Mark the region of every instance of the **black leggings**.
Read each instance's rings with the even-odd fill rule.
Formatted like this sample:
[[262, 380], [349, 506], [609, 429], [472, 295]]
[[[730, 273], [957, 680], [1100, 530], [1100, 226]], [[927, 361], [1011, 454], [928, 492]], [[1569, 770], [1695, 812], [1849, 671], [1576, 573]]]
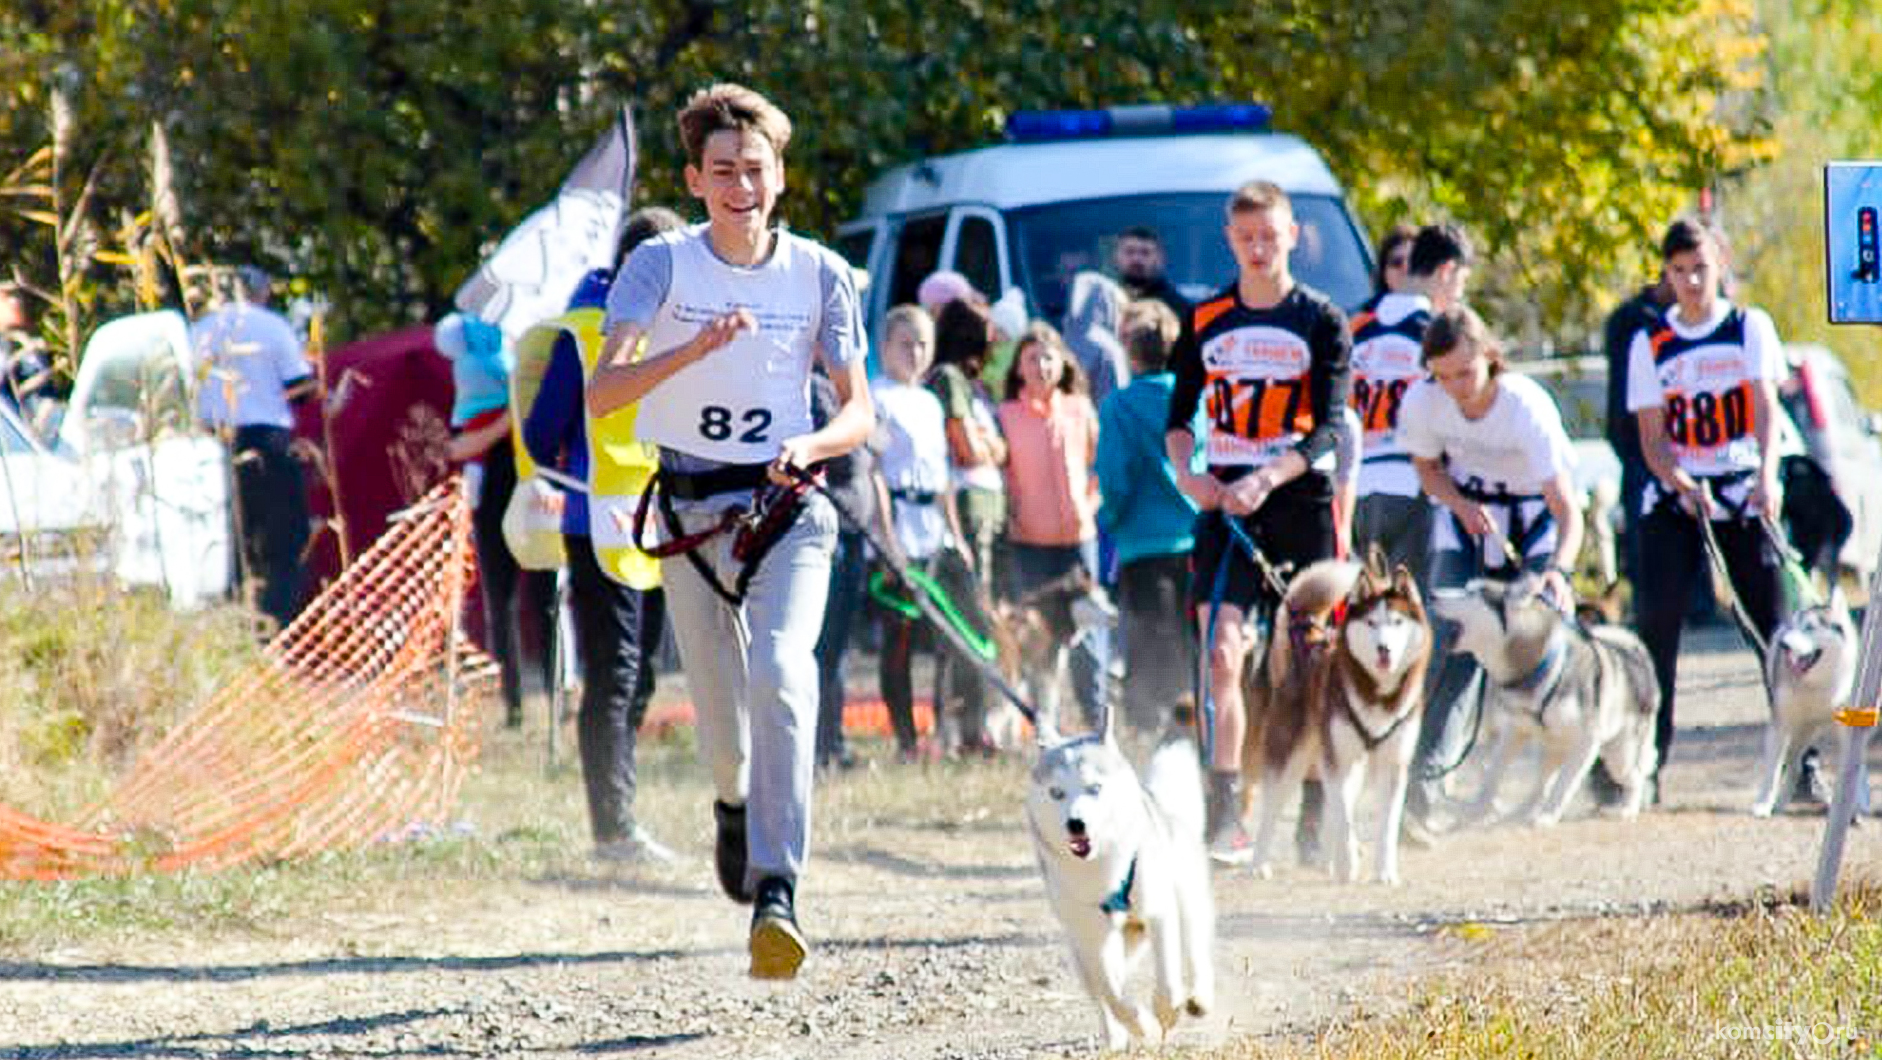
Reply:
[[[1666, 762], [1674, 731], [1677, 658], [1683, 623], [1698, 579], [1709, 577], [1702, 535], [1696, 520], [1673, 499], [1664, 496], [1640, 523], [1641, 568], [1634, 592], [1638, 631], [1652, 658], [1661, 692], [1656, 738], [1660, 766]], [[1711, 523], [1733, 588], [1752, 626], [1767, 643], [1780, 618], [1781, 578], [1777, 557], [1758, 521], [1742, 518]]]
[[494, 444], [482, 458], [484, 475], [472, 527], [483, 597], [487, 647], [500, 668], [502, 693], [509, 725], [520, 725], [523, 705], [523, 629], [531, 625], [540, 635], [543, 649], [538, 656], [544, 689], [554, 688], [553, 653], [548, 647], [556, 634], [554, 608], [556, 575], [550, 571], [526, 571], [519, 567], [504, 540], [500, 524], [517, 482], [511, 445], [507, 439]]

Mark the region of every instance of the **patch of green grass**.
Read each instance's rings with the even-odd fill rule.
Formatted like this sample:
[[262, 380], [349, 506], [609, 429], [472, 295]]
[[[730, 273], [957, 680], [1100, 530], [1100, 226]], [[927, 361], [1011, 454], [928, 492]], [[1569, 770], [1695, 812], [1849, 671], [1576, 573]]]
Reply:
[[1425, 984], [1404, 1004], [1389, 1000], [1307, 1043], [1244, 1044], [1193, 1054], [1208, 1060], [1404, 1060], [1438, 1056], [1451, 1060], [1528, 1060], [1540, 1058], [1653, 1060], [1882, 1057], [1882, 925], [1874, 917], [1881, 893], [1872, 885], [1857, 888], [1833, 916], [1816, 918], [1790, 905], [1753, 905], [1679, 917], [1608, 919], [1454, 937], [1438, 945], [1461, 947], [1468, 972]]

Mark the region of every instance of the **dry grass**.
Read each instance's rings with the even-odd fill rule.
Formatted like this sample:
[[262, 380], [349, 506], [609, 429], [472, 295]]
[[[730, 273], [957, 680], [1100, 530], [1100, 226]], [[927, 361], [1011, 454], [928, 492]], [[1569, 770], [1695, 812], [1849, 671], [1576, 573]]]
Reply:
[[1570, 1060], [1689, 1060], [1693, 1059], [1882, 1057], [1882, 927], [1873, 916], [1882, 905], [1882, 890], [1871, 884], [1854, 887], [1836, 916], [1812, 918], [1792, 901], [1755, 903], [1682, 916], [1601, 919], [1497, 931], [1470, 929], [1453, 932], [1443, 944], [1457, 960], [1451, 972], [1417, 987], [1406, 1003], [1389, 999], [1310, 1041], [1275, 1044], [1245, 1043], [1193, 1055], [1211, 1060], [1397, 1060], [1431, 1056], [1457, 1060]]
[[176, 615], [154, 594], [123, 592], [101, 577], [81, 576], [70, 580], [37, 584], [32, 592], [13, 579], [0, 580], [0, 801], [38, 816], [63, 820], [96, 800], [139, 749], [164, 735], [175, 723], [208, 699], [227, 677], [257, 656], [252, 621], [239, 609], [223, 607]]

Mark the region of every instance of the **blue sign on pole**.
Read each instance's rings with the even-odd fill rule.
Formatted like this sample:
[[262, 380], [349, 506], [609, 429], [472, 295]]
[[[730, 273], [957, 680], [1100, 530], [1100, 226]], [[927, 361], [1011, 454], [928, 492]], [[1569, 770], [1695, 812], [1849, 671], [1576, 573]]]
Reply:
[[1882, 162], [1832, 162], [1825, 166], [1826, 273], [1829, 319], [1832, 324], [1882, 324], [1882, 233], [1878, 226], [1878, 215], [1882, 208]]

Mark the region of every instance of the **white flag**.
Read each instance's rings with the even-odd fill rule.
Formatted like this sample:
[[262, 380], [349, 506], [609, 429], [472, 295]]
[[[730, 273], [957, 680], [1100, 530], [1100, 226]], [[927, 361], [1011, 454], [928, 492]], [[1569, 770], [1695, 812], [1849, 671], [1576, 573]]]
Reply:
[[625, 105], [609, 129], [566, 177], [555, 200], [537, 210], [506, 235], [495, 251], [458, 290], [453, 301], [459, 309], [498, 326], [513, 344], [532, 325], [563, 312], [583, 275], [594, 269], [611, 266], [625, 216], [635, 171], [636, 145], [631, 118]]

